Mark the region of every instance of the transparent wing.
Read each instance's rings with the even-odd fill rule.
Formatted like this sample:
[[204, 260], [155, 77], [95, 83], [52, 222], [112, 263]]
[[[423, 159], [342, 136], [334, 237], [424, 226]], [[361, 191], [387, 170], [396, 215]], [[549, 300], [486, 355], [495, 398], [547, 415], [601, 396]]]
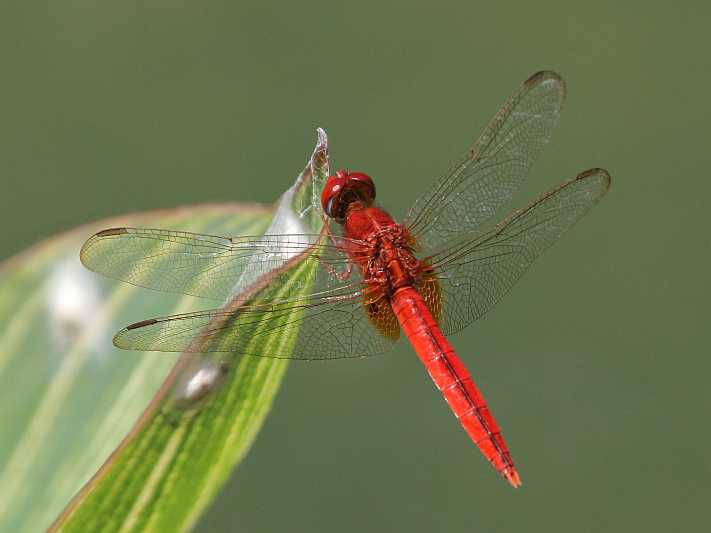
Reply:
[[543, 147], [549, 141], [559, 116], [566, 93], [564, 81], [554, 72], [544, 71], [532, 75], [498, 112], [463, 158], [432, 189], [418, 200], [408, 214], [405, 224], [418, 241], [424, 250], [438, 250], [446, 241], [477, 230], [483, 222], [491, 217], [502, 204], [509, 201]]
[[98, 232], [86, 242], [81, 251], [81, 259], [86, 267], [101, 274], [139, 286], [162, 291], [191, 295], [224, 301], [246, 285], [266, 275], [289, 276], [288, 272], [277, 272], [296, 256], [302, 256], [304, 261], [318, 264], [318, 269], [328, 271], [317, 290], [329, 292], [333, 289], [343, 292], [344, 288], [337, 274], [347, 272], [348, 260], [343, 250], [346, 244], [355, 249], [360, 243], [334, 236], [327, 244], [323, 235], [277, 235], [224, 237], [158, 229], [115, 228]]
[[230, 352], [243, 355], [263, 355], [265, 344], [271, 357], [306, 359], [328, 359], [371, 355], [386, 351], [394, 339], [383, 336], [372, 326], [363, 306], [363, 283], [358, 269], [351, 267], [344, 248], [355, 254], [370, 252], [368, 244], [335, 236], [315, 235], [272, 235], [230, 238], [156, 229], [117, 228], [100, 232], [86, 242], [82, 250], [82, 261], [91, 269], [138, 286], [229, 301], [219, 309], [145, 320], [122, 329], [113, 341], [119, 348], [144, 351], [191, 352]]
[[609, 189], [611, 176], [603, 169], [591, 169], [564, 183], [532, 203], [527, 208], [514, 212], [491, 230], [468, 239], [463, 237], [457, 244], [431, 257], [431, 263], [438, 278], [443, 302], [443, 312], [440, 322], [441, 329], [447, 334], [457, 332], [489, 311], [510, 289], [537, 257], [569, 229], [599, 201]]
[[382, 336], [371, 324], [363, 308], [361, 294], [356, 293], [348, 296], [313, 299], [309, 301], [239, 306], [232, 309], [218, 309], [147, 320], [124, 328], [114, 337], [114, 344], [119, 348], [144, 351], [191, 352], [199, 353], [230, 352], [242, 355], [258, 355], [278, 358], [301, 359], [335, 359], [367, 356], [382, 353], [388, 350], [396, 338]]

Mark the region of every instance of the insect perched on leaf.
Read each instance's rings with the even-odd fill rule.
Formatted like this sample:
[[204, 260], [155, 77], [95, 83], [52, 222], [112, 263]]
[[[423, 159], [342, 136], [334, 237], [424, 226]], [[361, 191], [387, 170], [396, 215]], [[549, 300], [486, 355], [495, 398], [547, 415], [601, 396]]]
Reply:
[[[565, 96], [565, 82], [554, 72], [539, 72], [530, 77], [500, 110], [460, 161], [415, 203], [401, 224], [374, 203], [376, 192], [374, 181], [365, 173], [341, 170], [327, 179], [321, 195], [321, 206], [326, 216], [321, 233], [225, 237], [152, 229], [116, 228], [97, 233], [82, 247], [81, 259], [89, 269], [144, 287], [225, 301], [237, 294], [249, 295], [216, 309], [145, 320], [124, 328], [113, 338], [116, 346], [128, 350], [207, 353], [220, 351], [253, 356], [254, 339], [281, 331], [295, 338], [285, 351], [266, 355], [273, 357], [300, 359], [331, 359], [366, 356], [385, 352], [403, 332], [467, 433], [496, 470], [516, 488], [521, 482], [500, 430], [483, 397], [445, 335], [459, 331], [489, 311], [515, 283], [534, 260], [594, 206], [610, 188], [610, 177], [604, 169], [591, 169], [562, 184], [496, 224], [487, 224], [495, 212], [511, 197], [554, 130]], [[302, 267], [309, 267], [308, 291], [295, 294], [279, 290]]]

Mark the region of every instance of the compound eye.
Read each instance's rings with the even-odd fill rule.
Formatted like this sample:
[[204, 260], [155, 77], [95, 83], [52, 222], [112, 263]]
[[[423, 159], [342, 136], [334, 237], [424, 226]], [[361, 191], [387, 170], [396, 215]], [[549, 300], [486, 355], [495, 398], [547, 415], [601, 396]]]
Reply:
[[376, 197], [376, 191], [374, 183], [371, 177], [366, 174], [358, 172], [355, 172], [348, 175], [348, 187], [357, 195], [358, 199], [365, 203], [367, 205], [371, 205]]
[[344, 186], [343, 179], [339, 176], [331, 176], [328, 179], [321, 196], [322, 207], [327, 216], [336, 219], [341, 219], [343, 216], [343, 208], [341, 198]]
[[328, 199], [326, 204], [324, 210], [328, 216], [334, 219], [340, 219], [344, 216], [342, 214], [343, 210], [341, 206], [341, 199], [339, 194], [335, 194]]
[[321, 198], [322, 208], [327, 215], [337, 221], [342, 223], [346, 214], [347, 209], [350, 204], [357, 201], [367, 206], [372, 205], [375, 195], [375, 187], [373, 181], [368, 175], [359, 172], [349, 173], [344, 170], [339, 170], [336, 175], [329, 177], [322, 192]]

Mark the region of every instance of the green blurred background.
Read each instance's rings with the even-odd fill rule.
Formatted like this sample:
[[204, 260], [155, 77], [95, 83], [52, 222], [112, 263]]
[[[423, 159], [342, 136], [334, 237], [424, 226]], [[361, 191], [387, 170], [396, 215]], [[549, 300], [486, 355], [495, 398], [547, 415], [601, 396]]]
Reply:
[[499, 479], [461, 430], [411, 351], [403, 342], [391, 356], [355, 361], [292, 364], [273, 411], [250, 454], [197, 530], [202, 531], [696, 531], [705, 529], [711, 492], [709, 358], [707, 335], [711, 248], [706, 211], [710, 193], [708, 30], [711, 10], [707, 3], [629, 2], [438, 2], [279, 3], [210, 1], [24, 2], [5, 0], [0, 9], [0, 225], [0, 260], [43, 238], [86, 221], [124, 212], [211, 201], [272, 202], [291, 182], [313, 147], [317, 125], [328, 129], [334, 165], [366, 171], [377, 178], [380, 202], [400, 216], [466, 146], [525, 77], [543, 68], [558, 70], [569, 83], [569, 99], [556, 135], [517, 199], [518, 205], [589, 166], [605, 166], [613, 176], [612, 193], [564, 240], [544, 256], [496, 310], [453, 340], [497, 414], [525, 484], [516, 492]]

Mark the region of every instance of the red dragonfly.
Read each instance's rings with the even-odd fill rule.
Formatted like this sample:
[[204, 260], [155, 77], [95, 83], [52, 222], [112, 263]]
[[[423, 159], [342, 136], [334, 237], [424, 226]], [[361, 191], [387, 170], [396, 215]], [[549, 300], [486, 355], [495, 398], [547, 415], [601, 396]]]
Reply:
[[[178, 352], [229, 352], [253, 356], [260, 337], [272, 338], [277, 331], [294, 340], [268, 354], [272, 357], [300, 359], [329, 359], [368, 356], [386, 351], [403, 332], [468, 435], [496, 470], [515, 488], [522, 484], [500, 430], [481, 393], [445, 335], [459, 331], [489, 311], [513, 285], [534, 260], [600, 200], [610, 187], [610, 177], [604, 169], [591, 169], [566, 182], [494, 225], [486, 222], [510, 198], [552, 133], [565, 97], [565, 82], [554, 72], [539, 72], [530, 77], [499, 111], [463, 158], [414, 205], [403, 223], [396, 222], [386, 211], [374, 205], [376, 192], [373, 180], [364, 173], [341, 170], [327, 179], [321, 197], [325, 229], [316, 235], [294, 234], [224, 237], [155, 229], [116, 228], [96, 233], [83, 247], [81, 257], [86, 266], [108, 276], [153, 289], [229, 301], [218, 309], [144, 320], [120, 330], [113, 343], [121, 349]], [[301, 280], [295, 292], [296, 271], [301, 272]], [[236, 287], [251, 286], [235, 297]]]

